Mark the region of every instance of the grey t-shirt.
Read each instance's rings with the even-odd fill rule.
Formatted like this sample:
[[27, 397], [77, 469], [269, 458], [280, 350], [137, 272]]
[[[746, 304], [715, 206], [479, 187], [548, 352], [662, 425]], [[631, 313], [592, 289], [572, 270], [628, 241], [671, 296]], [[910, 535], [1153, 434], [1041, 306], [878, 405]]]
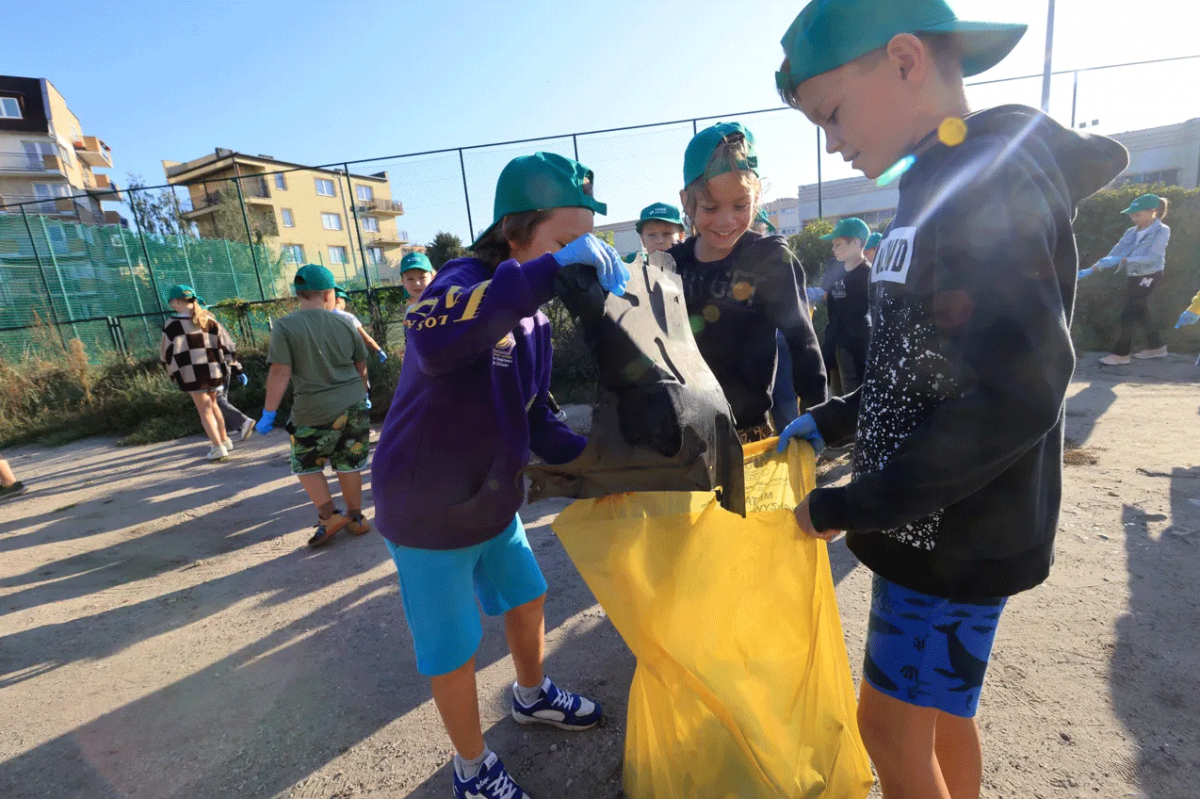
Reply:
[[302, 309], [275, 321], [269, 345], [268, 363], [291, 365], [294, 398], [291, 419], [296, 426], [324, 426], [332, 423], [349, 408], [365, 399], [365, 390], [355, 363], [365, 363], [367, 355], [365, 344], [350, 321], [332, 312], [320, 309]]

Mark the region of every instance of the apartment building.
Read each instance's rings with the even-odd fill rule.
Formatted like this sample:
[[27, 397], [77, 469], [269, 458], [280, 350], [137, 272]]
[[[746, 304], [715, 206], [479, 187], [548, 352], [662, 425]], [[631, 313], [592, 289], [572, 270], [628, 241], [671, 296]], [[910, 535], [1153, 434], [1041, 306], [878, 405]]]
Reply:
[[85, 135], [80, 120], [70, 110], [65, 99], [48, 79], [0, 75], [0, 213], [18, 213], [39, 214], [88, 225], [119, 224], [124, 221], [116, 211], [105, 211], [102, 202], [121, 202], [120, 191], [109, 175], [95, 170], [113, 168], [111, 149], [97, 136]]
[[[408, 234], [397, 227], [397, 218], [404, 213], [402, 204], [392, 199], [387, 172], [366, 175], [311, 168], [265, 155], [249, 155], [218, 148], [211, 154], [186, 162], [162, 161], [167, 183], [187, 188], [190, 205], [183, 218], [195, 224], [202, 238], [229, 238], [228, 227], [249, 224], [254, 239], [278, 250], [289, 264], [322, 263], [332, 270], [338, 279], [348, 282], [362, 276], [363, 253], [368, 265], [383, 271], [401, 258]], [[247, 218], [240, 216], [243, 200]]]

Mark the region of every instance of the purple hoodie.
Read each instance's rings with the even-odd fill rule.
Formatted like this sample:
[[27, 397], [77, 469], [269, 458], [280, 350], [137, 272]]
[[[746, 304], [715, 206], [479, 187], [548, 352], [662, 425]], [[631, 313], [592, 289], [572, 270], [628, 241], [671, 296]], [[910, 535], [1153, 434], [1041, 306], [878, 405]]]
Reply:
[[559, 265], [550, 254], [522, 264], [510, 259], [494, 269], [473, 257], [452, 261], [443, 268], [406, 315], [407, 345], [401, 376], [373, 459], [372, 482], [377, 527], [388, 540], [401, 546], [438, 550], [465, 548], [493, 539], [510, 525], [524, 497], [522, 472], [532, 452], [554, 465], [578, 458], [587, 441], [556, 420], [546, 403], [550, 380], [552, 351], [550, 323], [538, 308], [552, 298]]

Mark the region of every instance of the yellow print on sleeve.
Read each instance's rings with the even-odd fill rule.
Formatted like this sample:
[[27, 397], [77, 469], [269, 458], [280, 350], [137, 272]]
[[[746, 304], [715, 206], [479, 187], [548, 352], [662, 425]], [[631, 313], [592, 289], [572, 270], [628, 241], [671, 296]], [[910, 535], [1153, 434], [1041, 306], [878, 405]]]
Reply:
[[406, 315], [404, 322], [405, 328], [417, 330], [434, 328], [446, 324], [469, 321], [477, 317], [482, 301], [491, 282], [490, 280], [481, 283], [470, 289], [469, 294], [463, 287], [453, 286], [440, 298], [422, 301], [414, 305]]

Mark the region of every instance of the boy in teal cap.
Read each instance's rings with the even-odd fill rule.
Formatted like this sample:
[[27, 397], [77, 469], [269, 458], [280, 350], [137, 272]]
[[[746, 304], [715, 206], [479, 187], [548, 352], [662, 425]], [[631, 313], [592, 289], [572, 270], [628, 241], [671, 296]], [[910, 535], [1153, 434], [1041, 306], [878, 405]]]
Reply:
[[364, 342], [369, 352], [374, 353], [381, 363], [386, 362], [388, 358], [379, 345], [365, 329], [360, 320], [348, 310], [349, 293], [342, 286], [336, 286], [334, 304], [331, 309], [335, 314], [351, 323]]
[[776, 227], [770, 222], [768, 214], [764, 208], [760, 208], [751, 227], [753, 231], [761, 235], [776, 235], [778, 231]]
[[872, 232], [869, 236], [863, 248], [864, 255], [867, 261], [872, 263], [875, 259], [878, 246], [882, 240], [882, 235], [877, 232]]
[[865, 245], [871, 234], [867, 225], [860, 219], [852, 217], [840, 220], [831, 233], [820, 238], [831, 241], [834, 258], [843, 264], [844, 273], [827, 291], [828, 322], [824, 335], [827, 349], [833, 356], [843, 394], [853, 393], [861, 384], [865, 369], [868, 345], [871, 329], [869, 298], [870, 268], [864, 253]]
[[[650, 253], [666, 251], [684, 238], [686, 231], [681, 210], [676, 206], [666, 203], [655, 203], [643, 209], [635, 226], [636, 231], [641, 239], [642, 245], [641, 252], [648, 256]], [[635, 252], [625, 257], [624, 262], [632, 264], [640, 253]]]
[[1128, 229], [1107, 256], [1099, 260], [1094, 266], [1078, 272], [1081, 280], [1099, 269], [1115, 268], [1125, 271], [1127, 278], [1127, 299], [1121, 315], [1121, 334], [1111, 353], [1099, 359], [1102, 365], [1113, 366], [1129, 364], [1135, 326], [1141, 326], [1149, 347], [1132, 355], [1139, 360], [1165, 358], [1168, 354], [1159, 330], [1152, 318], [1148, 300], [1161, 279], [1165, 268], [1166, 252], [1172, 230], [1163, 223], [1169, 209], [1169, 201], [1154, 194], [1145, 194], [1138, 197], [1121, 213], [1129, 215], [1134, 226]]
[[401, 260], [400, 268], [401, 280], [409, 299], [409, 306], [419, 301], [424, 291], [437, 274], [425, 253], [413, 252], [405, 255]]
[[[365, 343], [346, 320], [331, 312], [334, 306], [337, 287], [332, 273], [322, 265], [308, 264], [299, 268], [293, 282], [300, 309], [273, 322], [267, 360], [270, 365], [264, 411], [256, 429], [265, 436], [273, 428], [278, 407], [290, 382], [293, 388], [292, 412], [287, 428], [291, 434], [291, 468], [318, 511], [318, 524], [307, 545], [314, 548], [326, 546], [342, 528], [358, 537], [372, 529], [362, 512], [362, 470], [367, 467], [370, 427]], [[347, 507], [345, 514], [335, 507], [324, 472], [327, 463], [335, 472]]]
[[1078, 262], [1071, 225], [1078, 202], [1108, 184], [1129, 162], [1125, 150], [1112, 140], [1076, 134], [1036, 110], [1011, 105], [971, 114], [963, 80], [996, 65], [1019, 41], [1025, 25], [960, 21], [943, 0], [818, 0], [806, 6], [783, 37], [784, 60], [775, 78], [782, 97], [825, 131], [828, 152], [840, 154], [870, 179], [899, 180], [899, 206], [870, 270], [872, 338], [861, 390], [813, 409], [788, 426], [784, 438], [803, 437], [817, 445], [857, 432], [851, 483], [814, 490], [795, 512], [800, 529], [828, 541], [846, 530], [848, 547], [875, 574], [858, 715], [860, 729], [886, 798], [957, 799], [979, 796], [982, 766], [975, 714], [996, 629], [1007, 597], [1041, 584], [1050, 572], [1060, 500], [1065, 397], [1075, 363], [1070, 335]]

